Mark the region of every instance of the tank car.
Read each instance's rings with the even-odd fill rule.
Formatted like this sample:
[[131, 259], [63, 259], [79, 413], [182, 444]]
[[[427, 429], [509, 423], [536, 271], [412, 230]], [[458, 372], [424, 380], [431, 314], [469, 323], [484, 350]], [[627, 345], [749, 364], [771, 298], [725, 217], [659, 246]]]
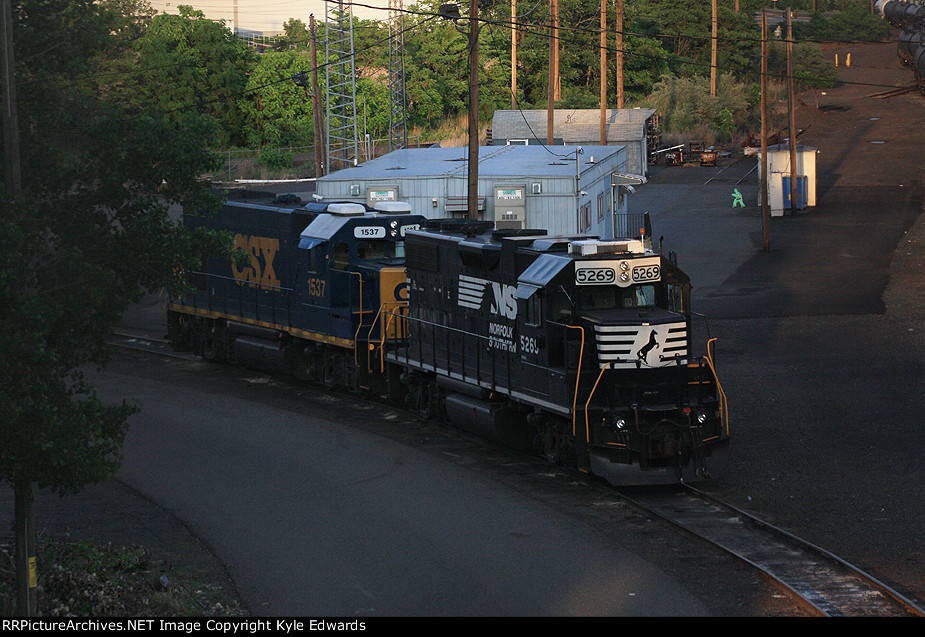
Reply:
[[178, 347], [191, 350], [210, 360], [227, 360], [270, 370], [284, 370], [302, 378], [349, 388], [380, 386], [383, 376], [369, 362], [373, 355], [369, 346], [390, 336], [381, 321], [382, 314], [406, 304], [406, 281], [403, 260], [403, 243], [408, 230], [418, 228], [424, 218], [409, 213], [407, 205], [381, 204], [377, 211], [359, 203], [341, 203], [283, 207], [244, 202], [227, 202], [215, 216], [185, 216], [186, 226], [226, 231], [233, 236], [239, 258], [206, 258], [203, 270], [188, 273], [194, 290], [168, 304], [168, 338]]
[[489, 224], [430, 221], [407, 235], [405, 252], [410, 301], [402, 322], [407, 338], [384, 352], [384, 360], [404, 370], [402, 377], [416, 406], [425, 411], [444, 411], [456, 425], [514, 445], [537, 445], [550, 461], [569, 463], [618, 485], [675, 483], [703, 479], [721, 470], [730, 439], [725, 399], [717, 379], [711, 351], [697, 357], [692, 353], [690, 280], [672, 259], [652, 251], [647, 235], [609, 242], [583, 236], [566, 237], [548, 236], [542, 230], [496, 231]]

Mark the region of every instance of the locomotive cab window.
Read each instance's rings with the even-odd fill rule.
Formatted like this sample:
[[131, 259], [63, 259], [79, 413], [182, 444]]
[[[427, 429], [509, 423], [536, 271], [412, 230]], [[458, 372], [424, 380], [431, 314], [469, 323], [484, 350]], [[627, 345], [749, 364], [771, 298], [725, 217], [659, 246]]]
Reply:
[[651, 285], [640, 285], [623, 291], [622, 298], [622, 307], [627, 308], [650, 307], [656, 305], [656, 298], [655, 287]]
[[349, 248], [347, 243], [339, 243], [333, 250], [331, 262], [331, 268], [337, 270], [346, 270], [349, 265]]
[[645, 308], [657, 305], [656, 287], [652, 285], [639, 285], [628, 288], [620, 288], [612, 286], [591, 286], [579, 288], [579, 304], [582, 309], [592, 310]]
[[668, 290], [669, 304], [668, 309], [674, 312], [681, 313], [686, 313], [688, 305], [688, 296], [687, 289], [679, 285], [668, 284]]
[[570, 323], [574, 316], [574, 304], [564, 289], [561, 286], [550, 291], [548, 297], [548, 316], [551, 321], [561, 323]]
[[542, 324], [543, 315], [542, 314], [542, 294], [538, 292], [533, 294], [525, 300], [525, 324], [533, 326], [538, 326]]
[[357, 255], [359, 259], [370, 259], [372, 260], [385, 258], [389, 256], [389, 242], [385, 241], [364, 241], [357, 244]]

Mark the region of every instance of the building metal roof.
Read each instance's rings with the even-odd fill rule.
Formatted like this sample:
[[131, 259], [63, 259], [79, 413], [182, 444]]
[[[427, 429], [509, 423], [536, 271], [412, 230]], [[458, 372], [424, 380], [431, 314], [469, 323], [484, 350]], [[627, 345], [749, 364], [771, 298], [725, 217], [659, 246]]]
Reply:
[[[497, 110], [494, 114], [492, 125], [492, 135], [498, 139], [545, 139], [547, 135], [547, 120], [548, 114], [546, 110]], [[553, 113], [554, 136], [567, 144], [578, 144], [600, 140], [600, 109], [556, 109]], [[647, 122], [656, 113], [656, 109], [642, 108], [632, 109], [607, 109], [606, 114], [606, 134], [608, 142], [636, 141], [645, 139]]]
[[[354, 167], [350, 167], [319, 178], [318, 181], [350, 180], [396, 180], [413, 178], [455, 177], [466, 178], [468, 169], [468, 147], [400, 149]], [[575, 159], [578, 146], [554, 146], [533, 145], [529, 146], [479, 146], [479, 178], [506, 177], [574, 177], [576, 169]], [[581, 146], [580, 163], [582, 169], [587, 167], [593, 156], [595, 164], [606, 161], [623, 150], [622, 146], [586, 146]]]

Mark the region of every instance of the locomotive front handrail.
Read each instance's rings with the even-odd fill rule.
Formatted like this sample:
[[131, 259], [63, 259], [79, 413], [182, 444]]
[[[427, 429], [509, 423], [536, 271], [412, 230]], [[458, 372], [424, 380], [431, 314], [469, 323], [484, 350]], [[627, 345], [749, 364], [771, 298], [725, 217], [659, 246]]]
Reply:
[[363, 316], [364, 312], [363, 305], [363, 282], [361, 272], [351, 271], [347, 275], [356, 275], [359, 279], [359, 312], [353, 310], [353, 295], [349, 294], [351, 314], [359, 314], [359, 318], [357, 328], [354, 335], [354, 358], [355, 366], [359, 368], [360, 366], [358, 358], [359, 334], [363, 326]]
[[704, 357], [708, 364], [716, 382], [717, 391], [720, 401], [720, 405], [721, 417], [727, 436], [729, 435], [728, 406], [727, 400], [716, 371], [711, 352], [713, 345], [717, 339], [712, 337], [707, 344], [707, 351]]
[[581, 344], [579, 354], [578, 367], [576, 371], [576, 378], [575, 389], [573, 398], [572, 413], [572, 435], [576, 436], [576, 417], [577, 401], [580, 381], [584, 347], [585, 345], [585, 329], [581, 326], [564, 325], [565, 328], [570, 329], [576, 329], [580, 331], [581, 335]]
[[381, 320], [381, 316], [384, 312], [388, 317], [381, 327], [379, 351], [380, 365], [380, 371], [385, 370], [385, 344], [388, 339], [393, 319], [399, 319], [396, 323], [396, 340], [405, 341], [408, 337], [407, 317], [401, 311], [407, 312], [407, 305], [396, 304], [394, 309], [385, 309], [390, 304], [384, 303], [380, 308], [379, 316], [377, 315], [377, 321]]
[[585, 403], [585, 411], [584, 415], [586, 428], [586, 443], [590, 445], [590, 427], [588, 413], [590, 404], [599, 383], [604, 374], [605, 371], [612, 368], [613, 364], [612, 362], [608, 362], [602, 367]]

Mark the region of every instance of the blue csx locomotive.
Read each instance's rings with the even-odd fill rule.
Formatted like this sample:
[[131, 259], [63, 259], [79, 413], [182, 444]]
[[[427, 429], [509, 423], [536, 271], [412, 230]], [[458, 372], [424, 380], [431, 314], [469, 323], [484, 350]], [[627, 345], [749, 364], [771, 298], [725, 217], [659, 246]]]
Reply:
[[652, 251], [647, 236], [605, 242], [585, 236], [555, 237], [536, 230], [493, 230], [490, 223], [427, 219], [407, 212], [377, 211], [355, 203], [285, 208], [229, 203], [216, 218], [188, 218], [186, 223], [230, 230], [238, 246], [251, 255], [250, 264], [212, 259], [204, 272], [190, 273], [197, 291], [169, 303], [168, 332], [172, 341], [212, 359], [225, 359], [263, 368], [283, 369], [303, 378], [354, 389], [365, 388], [504, 443], [537, 448], [553, 462], [576, 466], [618, 485], [670, 483], [708, 478], [724, 460], [730, 439], [725, 398], [716, 376], [710, 340], [703, 356], [692, 355], [690, 281], [672, 260]]

